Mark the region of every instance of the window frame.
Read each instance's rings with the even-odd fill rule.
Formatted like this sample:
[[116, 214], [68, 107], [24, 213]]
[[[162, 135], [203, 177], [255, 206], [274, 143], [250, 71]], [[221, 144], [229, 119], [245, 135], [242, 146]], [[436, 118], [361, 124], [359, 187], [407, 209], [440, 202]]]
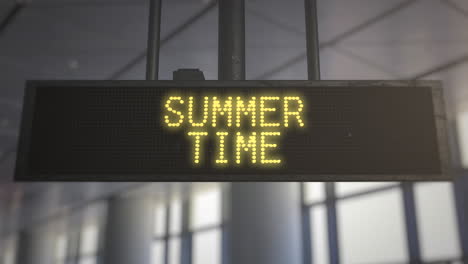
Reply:
[[[220, 254], [221, 258], [220, 264], [225, 263], [225, 260], [223, 259], [225, 247], [224, 245], [225, 227], [226, 222], [224, 217], [225, 197], [226, 188], [222, 185], [219, 185], [214, 188], [219, 188], [220, 194], [220, 209], [221, 211], [219, 223], [207, 225], [202, 227], [192, 228], [191, 225], [191, 215], [193, 208], [193, 195], [197, 195], [190, 190], [187, 192], [191, 194], [186, 197], [169, 198], [162, 200], [156, 201], [156, 205], [157, 207], [159, 202], [164, 207], [165, 217], [164, 216], [165, 222], [164, 226], [165, 230], [163, 235], [157, 235], [153, 233], [152, 246], [157, 242], [162, 243], [163, 249], [163, 256], [162, 264], [174, 264], [169, 262], [170, 253], [169, 252], [170, 239], [178, 237], [180, 240], [180, 263], [175, 263], [178, 264], [193, 263], [193, 238], [195, 234], [208, 231], [219, 230], [221, 233], [221, 250]], [[171, 226], [171, 204], [174, 199], [180, 199], [181, 207], [181, 231], [175, 234], [170, 232]], [[170, 193], [167, 197], [171, 197]]]
[[[419, 239], [417, 222], [416, 217], [416, 206], [414, 190], [414, 182], [399, 182], [385, 186], [375, 187], [346, 194], [339, 197], [336, 196], [336, 182], [324, 182], [325, 196], [321, 201], [307, 202], [305, 198], [307, 197], [306, 192], [305, 183], [300, 183], [301, 187], [301, 207], [302, 219], [304, 264], [314, 264], [313, 255], [314, 252], [310, 222], [311, 220], [311, 213], [314, 207], [324, 205], [326, 210], [327, 235], [329, 243], [328, 248], [329, 262], [333, 264], [340, 263], [339, 239], [338, 235], [336, 203], [341, 200], [351, 199], [368, 195], [376, 194], [399, 188], [401, 189], [404, 214], [404, 221], [406, 238], [407, 240], [408, 262], [415, 263], [437, 263], [441, 262], [450, 263], [458, 263], [464, 260], [463, 256], [452, 258], [427, 261], [423, 260], [421, 254], [421, 244]], [[459, 236], [462, 237], [460, 223], [458, 223]], [[457, 201], [454, 199], [454, 206], [457, 206]], [[463, 248], [461, 241], [460, 247]]]

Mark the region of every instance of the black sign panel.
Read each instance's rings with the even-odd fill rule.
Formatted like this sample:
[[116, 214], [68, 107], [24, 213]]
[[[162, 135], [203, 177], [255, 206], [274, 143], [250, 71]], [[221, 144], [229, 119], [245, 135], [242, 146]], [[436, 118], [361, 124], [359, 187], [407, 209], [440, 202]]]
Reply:
[[392, 180], [449, 180], [443, 101], [439, 82], [313, 81], [65, 81], [30, 81], [26, 89], [15, 179], [31, 181], [55, 180], [68, 181], [335, 181], [362, 180], [371, 181]]

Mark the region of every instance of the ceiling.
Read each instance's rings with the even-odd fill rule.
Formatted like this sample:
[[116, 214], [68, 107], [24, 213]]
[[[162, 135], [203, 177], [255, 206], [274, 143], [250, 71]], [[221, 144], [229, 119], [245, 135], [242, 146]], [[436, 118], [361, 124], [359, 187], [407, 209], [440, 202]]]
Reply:
[[[145, 72], [145, 52], [147, 29], [147, 0], [31, 0], [27, 1], [1, 0], [0, 5], [0, 198], [5, 207], [11, 206], [9, 202], [22, 197], [23, 201], [34, 201], [34, 197], [43, 196], [53, 188], [70, 188], [70, 184], [12, 184], [15, 151], [21, 110], [23, 89], [25, 80], [34, 79], [143, 79]], [[468, 89], [464, 86], [468, 79], [468, 0], [319, 0], [319, 32], [321, 47], [321, 70], [323, 79], [411, 79], [418, 78], [443, 80], [450, 111], [455, 114], [461, 111], [468, 111]], [[302, 0], [246, 0], [246, 59], [247, 79], [306, 79], [304, 9]], [[162, 34], [163, 44], [161, 50], [160, 79], [172, 79], [172, 71], [180, 68], [200, 68], [208, 79], [217, 79], [217, 6], [208, 0], [167, 0], [163, 2]], [[93, 194], [77, 200], [91, 199], [98, 194], [117, 187], [101, 184]], [[85, 193], [86, 187], [77, 189]]]

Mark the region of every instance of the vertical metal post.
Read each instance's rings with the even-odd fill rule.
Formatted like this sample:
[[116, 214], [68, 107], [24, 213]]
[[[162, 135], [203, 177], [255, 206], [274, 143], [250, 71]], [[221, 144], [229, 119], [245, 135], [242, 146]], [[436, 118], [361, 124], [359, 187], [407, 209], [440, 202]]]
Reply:
[[311, 218], [310, 207], [306, 205], [304, 201], [305, 193], [305, 188], [304, 183], [299, 183], [300, 185], [301, 212], [301, 220], [302, 236], [303, 264], [313, 264], [313, 257], [315, 252], [313, 250], [313, 243], [311, 235], [312, 235], [311, 226]]
[[[182, 219], [181, 242], [181, 264], [192, 264], [192, 246], [193, 234], [190, 228], [190, 211], [191, 205], [190, 195], [186, 196], [188, 197], [183, 197], [182, 204]], [[186, 193], [193, 193], [190, 187], [183, 192]]]
[[454, 180], [453, 185], [454, 193], [456, 204], [458, 224], [459, 235], [459, 239], [462, 250], [462, 260], [467, 262], [468, 258], [468, 210], [466, 210], [468, 203], [466, 191], [468, 188], [468, 174], [465, 170], [461, 172], [456, 174]]
[[[219, 12], [218, 23], [218, 80], [245, 80], [245, 0], [218, 0], [218, 7]], [[222, 252], [222, 263], [226, 264], [231, 263], [231, 259], [232, 255], [230, 251], [231, 245], [231, 225], [227, 218], [231, 217], [229, 213], [231, 200], [231, 190], [226, 190], [226, 186], [223, 186], [223, 218], [222, 239], [223, 243]]]
[[32, 240], [31, 236], [30, 231], [26, 230], [21, 230], [18, 235], [18, 239], [16, 247], [15, 258], [15, 264], [28, 264], [29, 262], [29, 257], [32, 253], [31, 244], [32, 244], [31, 240]]
[[221, 184], [222, 192], [221, 207], [222, 225], [221, 223], [222, 231], [222, 235], [221, 233], [222, 238], [221, 261], [222, 264], [231, 264], [229, 252], [230, 244], [229, 229], [230, 225], [229, 221], [231, 216], [230, 217], [231, 190], [229, 184]]
[[409, 263], [421, 263], [421, 256], [419, 239], [418, 234], [417, 222], [416, 211], [416, 207], [414, 193], [414, 186], [412, 182], [405, 182], [401, 184], [403, 194], [403, 198], [407, 236], [409, 255]]
[[326, 182], [325, 185], [326, 202], [327, 212], [328, 239], [329, 253], [329, 262], [332, 264], [336, 264], [340, 263], [340, 259], [338, 237], [337, 217], [336, 202], [336, 197], [335, 182]]
[[306, 46], [307, 54], [308, 76], [308, 80], [320, 80], [320, 67], [319, 52], [318, 29], [317, 6], [317, 0], [305, 0], [305, 11], [306, 33]]
[[159, 60], [160, 38], [161, 10], [161, 4], [162, 0], [150, 0], [149, 15], [148, 34], [147, 53], [147, 57], [146, 80], [158, 80], [159, 68]]
[[165, 220], [164, 243], [164, 253], [163, 264], [169, 264], [169, 253], [170, 229], [171, 221], [170, 223], [171, 207], [171, 202], [170, 195], [166, 193], [166, 198], [165, 203], [166, 201], [165, 209], [166, 213], [165, 216]]
[[[318, 27], [318, 23], [317, 0], [304, 0], [305, 10], [306, 34], [307, 65], [308, 69], [308, 80], [320, 80], [320, 67], [319, 48]], [[327, 219], [329, 247], [329, 257], [330, 263], [335, 264], [341, 263], [340, 262], [338, 243], [338, 237], [337, 216], [336, 207], [335, 184], [334, 182], [325, 183], [325, 190], [327, 202], [326, 201], [327, 209]]]
[[218, 35], [219, 39], [218, 52], [218, 80], [245, 80], [245, 0], [219, 0], [219, 26]]

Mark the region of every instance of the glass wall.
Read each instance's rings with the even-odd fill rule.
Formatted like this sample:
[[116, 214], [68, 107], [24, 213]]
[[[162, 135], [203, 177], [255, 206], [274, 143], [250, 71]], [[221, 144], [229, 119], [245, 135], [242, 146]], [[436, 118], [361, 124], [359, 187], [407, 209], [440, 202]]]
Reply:
[[0, 257], [1, 262], [0, 263], [7, 264], [15, 264], [16, 262], [16, 256], [17, 250], [16, 252], [17, 246], [17, 240], [16, 236], [11, 235], [1, 241], [2, 244], [0, 248], [1, 252], [1, 259]]
[[[304, 240], [310, 250], [303, 252], [310, 255], [311, 264], [337, 263], [412, 263], [417, 260], [423, 263], [462, 263], [462, 251], [460, 230], [456, 212], [453, 184], [448, 182], [434, 183], [362, 182], [342, 182], [332, 183], [313, 182], [303, 183], [303, 213], [307, 215], [310, 241]], [[151, 264], [218, 264], [225, 263], [223, 257], [223, 199], [225, 190], [221, 184], [191, 184], [187, 191], [170, 193], [165, 199], [154, 199], [154, 214]], [[106, 207], [105, 203], [91, 205], [75, 213], [63, 216], [52, 225], [54, 249], [50, 254], [53, 264], [99, 264]], [[15, 264], [16, 238], [12, 236], [2, 241], [0, 264]]]
[[222, 234], [221, 227], [222, 218], [221, 213], [222, 209], [221, 205], [222, 201], [221, 188], [217, 186], [215, 187], [211, 187], [196, 191], [192, 196], [191, 200], [192, 202], [190, 227], [193, 237], [193, 245], [192, 249], [193, 259], [193, 264], [221, 264], [221, 238]]
[[92, 204], [73, 214], [68, 214], [55, 220], [55, 226], [53, 227], [55, 246], [54, 244], [53, 261], [54, 264], [98, 264], [101, 249], [107, 205], [103, 202]]
[[55, 251], [54, 258], [53, 262], [56, 264], [67, 264], [68, 262], [68, 255], [67, 253], [68, 245], [67, 237], [65, 232], [61, 232], [56, 236], [55, 243]]
[[97, 264], [98, 246], [98, 236], [99, 232], [98, 225], [93, 223], [86, 223], [81, 229], [80, 236], [78, 264]]
[[154, 226], [154, 239], [152, 247], [152, 264], [164, 264], [167, 254], [167, 263], [172, 264], [176, 264], [180, 263], [181, 253], [181, 244], [182, 216], [182, 200], [179, 198], [175, 198], [166, 203], [164, 202], [158, 201], [155, 207]]
[[[330, 254], [339, 256], [340, 263], [407, 263], [418, 261], [425, 263], [436, 263], [443, 261], [454, 263], [461, 260], [462, 254], [452, 183], [419, 183], [402, 185], [398, 183], [390, 183], [354, 182], [352, 183], [334, 183], [334, 193], [327, 192], [324, 183], [304, 183], [304, 206], [310, 209], [306, 211], [310, 220], [310, 251], [312, 263], [330, 263]], [[338, 234], [335, 239], [333, 235], [333, 229]], [[338, 243], [329, 243], [334, 240]]]
[[416, 210], [416, 214], [418, 221], [418, 232], [421, 244], [421, 253], [423, 261], [435, 261], [447, 259], [456, 259], [462, 255], [458, 228], [454, 203], [453, 189], [451, 183], [420, 183], [415, 186]]
[[183, 258], [192, 258], [190, 263], [197, 264], [217, 264], [221, 263], [221, 246], [222, 224], [221, 208], [222, 200], [222, 190], [221, 185], [215, 184], [202, 184], [194, 186], [189, 197], [171, 194], [169, 201], [162, 199], [158, 199], [155, 204], [154, 225], [154, 238], [152, 248], [152, 264], [180, 264]]

